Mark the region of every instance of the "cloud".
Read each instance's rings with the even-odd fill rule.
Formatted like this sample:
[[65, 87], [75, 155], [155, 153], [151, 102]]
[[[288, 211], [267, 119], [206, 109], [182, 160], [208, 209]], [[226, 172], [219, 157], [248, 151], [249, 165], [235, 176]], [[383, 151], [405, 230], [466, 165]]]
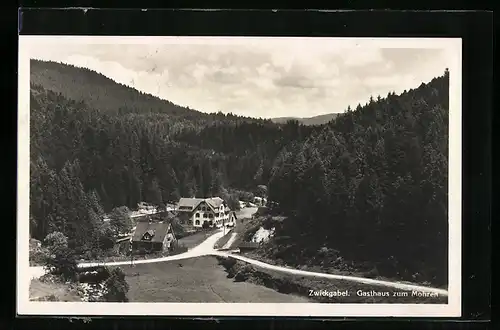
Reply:
[[380, 48], [365, 48], [358, 47], [351, 49], [347, 50], [345, 54], [342, 56], [344, 60], [344, 65], [351, 67], [360, 67], [368, 65], [373, 65], [384, 61], [384, 57], [382, 56], [382, 52]]
[[178, 42], [141, 44], [108, 44], [48, 43], [31, 49], [32, 57], [48, 60], [53, 60], [90, 68], [122, 83], [181, 105], [207, 112], [223, 111], [258, 117], [273, 117], [290, 116], [307, 117], [328, 113], [344, 111], [348, 105], [355, 107], [357, 102], [365, 103], [371, 95], [386, 95], [390, 91], [400, 92], [415, 87], [443, 73], [449, 62], [447, 54], [440, 49], [406, 48], [384, 48], [371, 44], [363, 44], [358, 41], [333, 41], [323, 38], [298, 39], [284, 38], [239, 39], [235, 44], [222, 39], [199, 42], [180, 38]]

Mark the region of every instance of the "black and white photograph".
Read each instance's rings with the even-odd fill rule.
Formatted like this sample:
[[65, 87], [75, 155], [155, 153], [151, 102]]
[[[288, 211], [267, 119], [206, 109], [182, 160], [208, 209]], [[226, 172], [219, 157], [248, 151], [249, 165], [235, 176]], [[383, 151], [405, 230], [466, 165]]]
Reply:
[[18, 195], [18, 309], [25, 314], [110, 315], [365, 316], [460, 316], [461, 295], [461, 40], [457, 38], [198, 37], [19, 36]]

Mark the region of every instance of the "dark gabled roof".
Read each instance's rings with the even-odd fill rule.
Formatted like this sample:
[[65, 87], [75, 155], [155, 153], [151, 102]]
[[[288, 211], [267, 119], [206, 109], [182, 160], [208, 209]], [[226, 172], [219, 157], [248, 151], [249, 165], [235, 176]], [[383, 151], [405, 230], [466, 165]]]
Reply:
[[211, 198], [182, 198], [179, 200], [178, 207], [179, 209], [184, 208], [189, 208], [193, 211], [200, 203], [204, 202], [208, 204], [212, 209], [218, 209], [224, 202], [223, 198], [217, 197], [213, 197]]
[[152, 237], [151, 242], [162, 243], [170, 227], [170, 223], [158, 223], [138, 222], [132, 238], [133, 241], [142, 241], [143, 237], [145, 233], [149, 233]]
[[224, 200], [219, 197], [212, 197], [214, 198], [209, 198], [205, 199], [205, 202], [213, 208], [217, 209], [218, 208], [224, 203]]
[[185, 207], [189, 207], [192, 209], [196, 208], [203, 200], [204, 199], [198, 198], [180, 198], [178, 205], [178, 208]]

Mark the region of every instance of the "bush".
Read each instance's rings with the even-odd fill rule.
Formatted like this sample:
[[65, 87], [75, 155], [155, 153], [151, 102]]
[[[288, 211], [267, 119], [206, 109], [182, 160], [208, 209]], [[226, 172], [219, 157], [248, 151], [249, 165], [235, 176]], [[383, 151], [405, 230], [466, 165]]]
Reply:
[[226, 257], [219, 257], [219, 264], [223, 266], [226, 270], [228, 270], [236, 265], [237, 262], [236, 261], [234, 258]]
[[54, 254], [48, 255], [45, 261], [45, 267], [51, 274], [56, 275], [62, 276], [64, 279], [69, 280], [75, 279], [76, 274], [78, 269], [76, 259], [72, 251], [68, 249], [59, 251]]
[[59, 232], [54, 232], [49, 234], [48, 234], [44, 241], [47, 251], [45, 255], [43, 263], [45, 267], [51, 274], [60, 276], [67, 280], [71, 280], [75, 278], [77, 271], [77, 263], [75, 254], [68, 246], [68, 241], [65, 235]]
[[244, 266], [238, 271], [237, 272], [234, 277], [235, 281], [239, 282], [244, 281], [245, 281], [250, 278], [255, 271], [254, 267], [251, 265], [248, 264]]
[[100, 283], [106, 280], [110, 277], [110, 272], [108, 268], [104, 266], [100, 266], [96, 267], [90, 267], [82, 269], [79, 269], [78, 280], [80, 282], [96, 284], [96, 283]]
[[115, 268], [109, 271], [109, 278], [105, 281], [105, 285], [106, 291], [103, 296], [103, 300], [107, 302], [129, 302], [127, 295], [129, 288], [129, 286], [125, 279], [125, 275], [121, 268]]
[[68, 247], [68, 240], [66, 236], [63, 233], [55, 231], [48, 234], [44, 240], [44, 244], [49, 250], [52, 249], [56, 249], [61, 248]]
[[33, 266], [44, 265], [46, 261], [48, 255], [48, 251], [44, 248], [39, 248], [41, 249], [31, 250], [29, 252], [29, 258], [30, 266]]

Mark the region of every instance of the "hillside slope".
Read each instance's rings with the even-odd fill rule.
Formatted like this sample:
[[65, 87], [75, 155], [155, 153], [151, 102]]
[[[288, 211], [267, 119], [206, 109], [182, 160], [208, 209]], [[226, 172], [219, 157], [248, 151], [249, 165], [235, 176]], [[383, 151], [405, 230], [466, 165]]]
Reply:
[[276, 238], [265, 249], [264, 256], [283, 260], [288, 264], [320, 264], [325, 267], [338, 267], [353, 262], [376, 274], [413, 281], [426, 281], [439, 285], [447, 284], [448, 230], [448, 124], [449, 78], [447, 71], [444, 75], [400, 95], [390, 93], [386, 98], [370, 99], [367, 104], [338, 117], [320, 132], [313, 133], [305, 142], [286, 146], [276, 158], [269, 183], [269, 204], [273, 206], [273, 212], [288, 216], [288, 220], [269, 225], [276, 226]]
[[141, 92], [135, 89], [117, 82], [101, 74], [89, 69], [61, 63], [31, 59], [30, 64], [30, 80], [32, 88], [39, 86], [46, 90], [62, 95], [67, 99], [79, 102], [83, 101], [90, 107], [106, 113], [112, 113], [125, 114], [129, 113], [144, 114], [152, 113], [168, 115], [180, 119], [184, 119], [192, 121], [223, 120], [254, 122], [265, 122], [264, 120], [230, 115], [225, 115], [221, 113], [209, 114], [194, 110], [187, 107], [183, 107], [149, 94]]
[[295, 123], [278, 125], [269, 121], [222, 114], [207, 114], [175, 106], [166, 101], [145, 95], [89, 70], [50, 62], [33, 61], [30, 103], [31, 118], [30, 133], [30, 196], [31, 236], [41, 240], [52, 231], [62, 229], [71, 242], [83, 250], [92, 251], [99, 248], [86, 245], [106, 243], [94, 238], [107, 233], [98, 225], [103, 213], [124, 205], [133, 209], [142, 200], [159, 206], [176, 201], [182, 196], [210, 197], [223, 196], [234, 209], [241, 194], [248, 194], [269, 180], [270, 170], [277, 153], [291, 141], [303, 141], [313, 129]]

